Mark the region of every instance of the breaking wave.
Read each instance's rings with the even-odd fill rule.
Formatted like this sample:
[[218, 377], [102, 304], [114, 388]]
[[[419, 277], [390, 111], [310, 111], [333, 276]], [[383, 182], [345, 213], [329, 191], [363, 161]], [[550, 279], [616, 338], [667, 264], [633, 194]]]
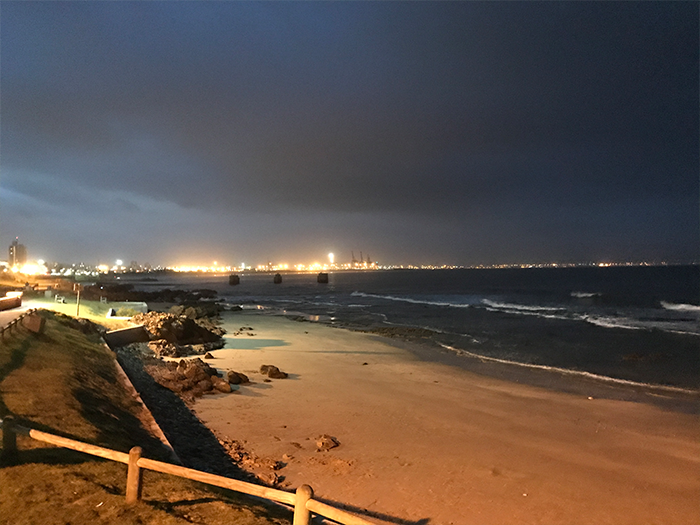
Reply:
[[399, 297], [388, 295], [381, 295], [364, 293], [364, 292], [355, 291], [351, 295], [355, 297], [374, 298], [416, 304], [421, 304], [434, 306], [438, 306], [462, 308], [466, 308], [472, 306], [470, 303], [454, 303], [439, 301], [431, 301], [423, 299], [416, 299], [408, 297]]
[[589, 372], [544, 365], [532, 364], [486, 356], [460, 349], [438, 342], [440, 346], [458, 355], [497, 363], [512, 365], [533, 369], [537, 369], [555, 372], [563, 374], [580, 376], [604, 382], [629, 386], [653, 388], [653, 389], [671, 392], [693, 394], [698, 392], [695, 390], [670, 386], [639, 382], [600, 375]]
[[690, 312], [700, 313], [700, 306], [688, 304], [677, 304], [661, 301], [660, 303], [663, 308], [669, 310], [675, 311]]
[[565, 311], [567, 308], [559, 307], [549, 307], [534, 305], [522, 305], [510, 303], [502, 303], [493, 301], [486, 299], [482, 299], [482, 303], [492, 308], [496, 309], [519, 312], [519, 311], [530, 312], [548, 312]]

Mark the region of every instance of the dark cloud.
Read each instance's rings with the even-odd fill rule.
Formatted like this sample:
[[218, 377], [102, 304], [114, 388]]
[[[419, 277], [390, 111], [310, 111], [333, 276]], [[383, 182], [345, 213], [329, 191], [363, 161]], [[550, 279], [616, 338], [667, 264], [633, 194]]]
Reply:
[[[70, 209], [77, 227], [137, 252], [125, 259], [171, 257], [183, 243], [221, 254], [216, 258], [299, 257], [332, 243], [347, 251], [365, 245], [386, 261], [466, 263], [608, 257], [641, 259], [696, 258], [698, 179], [698, 5], [684, 2], [429, 3], [105, 2], [7, 2], [2, 4], [2, 235], [5, 242], [22, 232], [23, 223], [5, 210], [31, 207], [36, 229], [42, 223], [41, 204]], [[114, 226], [115, 220], [149, 224], [161, 242], [133, 242]], [[58, 234], [41, 239], [60, 256], [73, 253]], [[236, 224], [221, 233], [206, 241], [217, 224]], [[97, 241], [79, 247], [85, 254], [102, 249]], [[174, 217], [184, 218], [177, 236], [171, 231]], [[104, 203], [94, 215], [90, 195]], [[44, 229], [55, 223], [47, 212], [43, 217]], [[62, 236], [72, 228], [66, 218]]]

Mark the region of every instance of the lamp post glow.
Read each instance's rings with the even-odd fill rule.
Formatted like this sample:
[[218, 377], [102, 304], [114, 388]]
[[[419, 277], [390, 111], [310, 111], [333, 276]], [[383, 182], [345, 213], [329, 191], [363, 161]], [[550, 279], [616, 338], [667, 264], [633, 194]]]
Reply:
[[334, 255], [333, 253], [329, 253], [328, 256], [331, 265], [335, 264], [334, 263]]

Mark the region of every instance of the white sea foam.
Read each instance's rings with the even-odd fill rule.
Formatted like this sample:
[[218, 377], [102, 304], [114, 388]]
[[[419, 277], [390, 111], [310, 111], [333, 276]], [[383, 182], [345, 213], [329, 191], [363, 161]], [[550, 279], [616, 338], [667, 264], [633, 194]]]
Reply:
[[436, 301], [431, 301], [420, 299], [416, 299], [408, 297], [399, 297], [388, 295], [381, 295], [364, 293], [364, 292], [355, 291], [350, 295], [358, 297], [373, 298], [416, 304], [462, 308], [470, 307], [470, 304], [453, 303]]
[[241, 308], [243, 310], [264, 310], [268, 309], [265, 306], [257, 304], [232, 304], [226, 303], [226, 306], [237, 306]]
[[571, 292], [570, 296], [578, 298], [589, 298], [602, 295], [601, 293], [593, 292]]
[[595, 325], [607, 328], [618, 328], [632, 330], [650, 330], [655, 329], [678, 334], [696, 336], [700, 335], [698, 331], [700, 327], [695, 323], [670, 319], [665, 320], [661, 319], [648, 320], [644, 319], [637, 319], [625, 317], [609, 317], [599, 316], [584, 315], [576, 317]]
[[634, 320], [622, 317], [620, 318], [602, 317], [587, 315], [577, 316], [582, 320], [595, 325], [607, 328], [618, 328], [638, 330], [647, 328], [648, 327], [635, 325]]
[[549, 307], [534, 305], [522, 305], [510, 303], [502, 303], [493, 301], [486, 299], [482, 299], [482, 303], [492, 308], [511, 311], [540, 312], [546, 312], [565, 311], [566, 309], [562, 307]]
[[646, 387], [669, 392], [696, 394], [696, 390], [682, 388], [663, 385], [658, 385], [627, 380], [609, 377], [589, 372], [544, 365], [523, 363], [515, 361], [485, 356], [440, 343], [437, 343], [442, 347], [458, 355], [482, 360], [486, 361], [518, 366], [526, 368], [537, 369], [555, 372], [568, 375], [574, 375], [593, 379], [604, 382], [637, 387]]
[[661, 301], [661, 304], [664, 309], [675, 311], [689, 312], [700, 313], [700, 306], [693, 305], [689, 304], [677, 304]]

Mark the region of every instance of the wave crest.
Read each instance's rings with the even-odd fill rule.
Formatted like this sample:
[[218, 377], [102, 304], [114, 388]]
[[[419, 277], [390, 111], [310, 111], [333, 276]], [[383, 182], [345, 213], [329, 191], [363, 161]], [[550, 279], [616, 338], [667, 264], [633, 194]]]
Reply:
[[700, 313], [700, 306], [688, 304], [677, 304], [661, 301], [660, 303], [663, 308], [669, 310], [675, 311], [692, 312]]

